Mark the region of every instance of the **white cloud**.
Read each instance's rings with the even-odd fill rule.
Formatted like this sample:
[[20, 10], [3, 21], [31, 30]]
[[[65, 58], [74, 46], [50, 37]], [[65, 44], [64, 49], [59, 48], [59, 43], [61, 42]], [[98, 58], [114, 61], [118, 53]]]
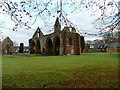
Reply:
[[80, 30], [83, 29], [81, 30], [85, 30], [85, 32], [96, 33], [98, 32], [95, 28], [93, 24], [92, 23], [92, 22], [94, 18], [88, 13], [90, 12], [82, 12], [84, 13], [76, 14], [71, 14], [69, 17], [69, 21], [70, 19], [73, 23], [73, 24], [77, 25], [78, 28], [80, 32], [82, 32]]

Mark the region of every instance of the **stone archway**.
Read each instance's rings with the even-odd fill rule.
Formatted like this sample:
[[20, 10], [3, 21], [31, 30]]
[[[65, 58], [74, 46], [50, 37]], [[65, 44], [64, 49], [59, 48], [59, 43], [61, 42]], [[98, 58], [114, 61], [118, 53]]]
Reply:
[[36, 52], [36, 54], [40, 54], [41, 52], [41, 47], [40, 42], [37, 38], [36, 42], [36, 46], [35, 44], [36, 48], [35, 54]]
[[58, 37], [56, 38], [55, 39], [55, 55], [59, 55], [60, 53], [60, 38]]
[[34, 54], [35, 54], [35, 42], [33, 40], [31, 43], [31, 49], [30, 47], [31, 51], [30, 49], [31, 52], [29, 53]]
[[46, 42], [46, 52], [48, 55], [52, 55], [53, 53], [53, 44], [51, 39], [48, 39]]

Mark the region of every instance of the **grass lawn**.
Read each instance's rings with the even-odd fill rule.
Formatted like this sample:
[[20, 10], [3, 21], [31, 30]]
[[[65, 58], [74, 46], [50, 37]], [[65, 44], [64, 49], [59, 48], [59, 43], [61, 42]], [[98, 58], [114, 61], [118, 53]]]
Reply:
[[37, 56], [29, 57], [23, 56], [7, 55], [3, 55], [2, 60], [3, 65], [2, 68], [3, 68], [2, 75], [3, 82], [2, 83], [3, 88], [117, 88], [118, 86], [118, 54], [112, 53], [113, 54], [105, 53], [85, 53], [81, 55], [61, 56]]

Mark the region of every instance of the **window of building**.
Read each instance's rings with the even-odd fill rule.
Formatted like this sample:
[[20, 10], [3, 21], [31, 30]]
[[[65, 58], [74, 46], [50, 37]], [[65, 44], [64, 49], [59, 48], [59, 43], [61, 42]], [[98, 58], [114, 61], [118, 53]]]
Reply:
[[39, 32], [37, 37], [41, 36], [40, 35]]

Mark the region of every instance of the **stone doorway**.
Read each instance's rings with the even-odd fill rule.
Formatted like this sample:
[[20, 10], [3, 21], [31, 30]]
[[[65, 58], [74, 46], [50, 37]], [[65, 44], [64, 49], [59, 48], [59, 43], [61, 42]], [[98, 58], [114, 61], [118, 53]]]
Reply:
[[59, 55], [60, 53], [60, 38], [58, 36], [55, 40], [55, 55]]
[[36, 54], [40, 54], [41, 52], [40, 42], [37, 38], [36, 43]]
[[35, 43], [36, 42], [32, 41], [31, 46], [31, 54], [35, 54]]
[[53, 53], [53, 44], [51, 39], [49, 39], [48, 38], [46, 47], [47, 51], [46, 51], [48, 55], [52, 55]]

